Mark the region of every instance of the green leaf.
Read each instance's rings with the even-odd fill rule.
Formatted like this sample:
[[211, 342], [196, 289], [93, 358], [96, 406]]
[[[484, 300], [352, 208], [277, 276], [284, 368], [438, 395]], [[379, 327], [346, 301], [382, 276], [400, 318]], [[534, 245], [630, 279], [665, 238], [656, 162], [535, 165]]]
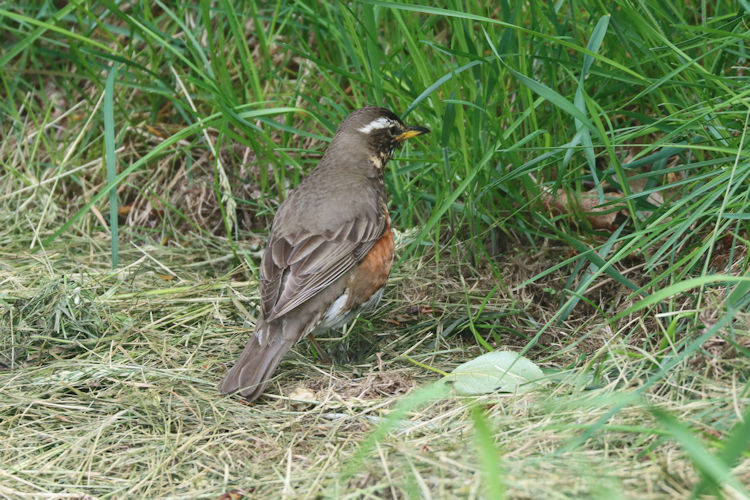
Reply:
[[489, 393], [497, 391], [515, 393], [527, 392], [541, 386], [544, 375], [538, 366], [526, 358], [510, 351], [492, 351], [460, 365], [444, 378], [443, 382], [453, 388], [458, 395], [475, 395]]

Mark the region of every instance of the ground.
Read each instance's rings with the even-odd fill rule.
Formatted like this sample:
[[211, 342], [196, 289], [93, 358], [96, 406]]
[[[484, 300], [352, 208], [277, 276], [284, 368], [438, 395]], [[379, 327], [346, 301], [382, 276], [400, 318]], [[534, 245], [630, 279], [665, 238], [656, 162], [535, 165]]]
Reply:
[[[720, 358], [707, 349], [677, 365], [654, 384], [648, 385], [670, 354], [651, 355], [637, 349], [645, 338], [624, 338], [584, 306], [565, 323], [551, 325], [525, 355], [543, 368], [550, 381], [545, 388], [522, 395], [502, 394], [417, 401], [363, 456], [352, 459], [393, 408], [441, 377], [423, 366], [445, 371], [481, 353], [471, 327], [496, 348], [521, 350], [557, 309], [545, 289], [558, 289], [562, 276], [553, 273], [541, 283], [516, 289], [526, 276], [544, 269], [559, 249], [545, 248], [526, 256], [526, 266], [517, 265], [523, 254], [495, 256], [502, 276], [494, 278], [477, 269], [426, 260], [408, 260], [397, 266], [379, 311], [321, 342], [337, 360], [334, 365], [319, 363], [310, 344], [301, 342], [284, 360], [265, 396], [254, 403], [219, 395], [215, 387], [250, 335], [257, 307], [257, 286], [246, 265], [237, 266], [227, 244], [195, 237], [200, 249], [142, 242], [122, 251], [123, 268], [111, 271], [103, 241], [79, 237], [66, 248], [52, 247], [34, 254], [19, 247], [3, 254], [6, 312], [2, 317], [3, 331], [11, 331], [12, 345], [5, 341], [2, 378], [4, 447], [0, 453], [4, 473], [0, 493], [10, 497], [53, 493], [97, 497], [168, 496], [217, 497], [221, 494], [301, 497], [477, 497], [483, 491], [471, 410], [480, 407], [493, 431], [503, 483], [513, 498], [538, 498], [541, 493], [562, 498], [598, 497], [655, 498], [687, 496], [697, 478], [680, 446], [660, 432], [651, 406], [672, 410], [708, 437], [723, 438], [738, 413], [746, 360]], [[477, 302], [467, 316], [466, 297], [489, 297], [480, 311]], [[608, 302], [625, 301], [629, 291], [609, 289]], [[749, 462], [734, 470], [737, 478], [750, 478]], [[617, 405], [626, 405], [607, 420], [602, 419]]]

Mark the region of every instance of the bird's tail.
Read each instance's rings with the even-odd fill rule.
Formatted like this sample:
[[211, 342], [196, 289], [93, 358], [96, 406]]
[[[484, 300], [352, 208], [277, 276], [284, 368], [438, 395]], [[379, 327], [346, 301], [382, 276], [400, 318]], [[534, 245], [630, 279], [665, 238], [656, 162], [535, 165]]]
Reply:
[[[219, 387], [221, 394], [229, 394], [239, 391], [240, 395], [251, 401], [255, 400], [261, 395], [283, 357], [290, 348], [293, 342], [281, 335], [275, 335], [267, 331], [261, 333], [260, 328], [250, 339], [234, 365], [228, 372]], [[271, 327], [266, 323], [260, 327], [264, 329]], [[260, 341], [267, 336], [265, 344]]]

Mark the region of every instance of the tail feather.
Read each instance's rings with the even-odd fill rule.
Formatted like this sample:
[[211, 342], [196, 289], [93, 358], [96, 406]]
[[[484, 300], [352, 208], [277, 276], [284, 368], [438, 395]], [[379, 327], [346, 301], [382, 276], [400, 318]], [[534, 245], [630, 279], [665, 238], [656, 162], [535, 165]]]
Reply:
[[250, 401], [257, 399], [263, 392], [280, 362], [293, 343], [279, 335], [270, 335], [265, 345], [261, 345], [257, 332], [248, 342], [235, 364], [228, 372], [219, 387], [221, 394], [228, 394], [236, 392]]

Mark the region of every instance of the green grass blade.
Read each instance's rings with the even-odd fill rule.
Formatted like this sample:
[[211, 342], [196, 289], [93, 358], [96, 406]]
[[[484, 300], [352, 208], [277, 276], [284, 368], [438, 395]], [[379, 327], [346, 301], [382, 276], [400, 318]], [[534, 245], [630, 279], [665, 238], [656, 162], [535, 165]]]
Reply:
[[[117, 160], [115, 152], [114, 109], [114, 95], [115, 83], [118, 72], [118, 65], [113, 65], [106, 80], [103, 107], [105, 142], [105, 152], [107, 179], [108, 184], [116, 185], [114, 183], [117, 176]], [[112, 268], [117, 268], [119, 255], [118, 250], [119, 234], [117, 190], [113, 188], [109, 192], [109, 203], [110, 213], [109, 217], [110, 227]]]
[[502, 468], [498, 451], [494, 444], [495, 440], [487, 418], [479, 407], [472, 408], [472, 420], [474, 428], [476, 446], [479, 456], [479, 463], [485, 489], [486, 498], [498, 499], [499, 500], [505, 498], [505, 489], [502, 479]]
[[714, 455], [698, 440], [689, 428], [666, 412], [658, 409], [652, 409], [654, 414], [661, 423], [680, 444], [702, 474], [716, 486], [727, 488], [740, 498], [749, 498], [750, 494], [738, 480], [733, 476], [727, 463]]
[[677, 294], [696, 288], [702, 288], [709, 284], [718, 283], [745, 283], [750, 281], [750, 277], [742, 277], [726, 275], [708, 275], [689, 279], [676, 283], [654, 292], [645, 298], [640, 300], [616, 315], [613, 319], [617, 320], [633, 313], [641, 311], [653, 305], [660, 303]]
[[[40, 37], [48, 30], [47, 26], [41, 25], [31, 33], [20, 40], [3, 55], [0, 58], [0, 68], [4, 67], [17, 55], [27, 49]], [[51, 19], [53, 25], [58, 22], [81, 4], [84, 0], [78, 0], [70, 2], [54, 14]], [[14, 17], [20, 22], [25, 22], [18, 17]], [[0, 11], [0, 16], [2, 16], [2, 11]]]
[[[15, 13], [4, 9], [0, 9], [0, 17], [7, 17], [25, 23], [37, 26], [43, 31], [51, 31], [62, 35], [73, 40], [95, 47], [105, 52], [109, 52], [113, 51], [110, 47], [97, 41], [74, 32], [67, 30], [49, 22], [42, 21]], [[22, 51], [32, 40], [27, 42], [18, 42], [25, 45], [18, 45]], [[6, 61], [10, 59], [6, 53], [0, 61]], [[36, 33], [36, 30], [32, 35], [33, 37]], [[9, 52], [12, 54], [15, 50]], [[54, 17], [53, 20], [58, 21]]]

